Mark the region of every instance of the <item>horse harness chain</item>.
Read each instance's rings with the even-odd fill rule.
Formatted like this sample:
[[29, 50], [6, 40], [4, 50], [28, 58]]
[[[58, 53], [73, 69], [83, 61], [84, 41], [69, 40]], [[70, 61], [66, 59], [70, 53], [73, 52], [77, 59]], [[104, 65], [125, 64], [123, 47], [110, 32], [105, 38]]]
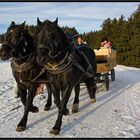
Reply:
[[64, 72], [68, 70], [72, 67], [73, 63], [73, 54], [69, 52], [68, 51], [62, 61], [58, 62], [57, 64], [53, 64], [48, 62], [45, 66], [46, 69], [52, 74], [59, 74]]
[[94, 74], [90, 71], [92, 70], [92, 66], [89, 61], [87, 57], [84, 53], [79, 51], [79, 53], [83, 56], [85, 60], [88, 64], [88, 66], [86, 70], [80, 65], [76, 58], [76, 54], [75, 49], [74, 47], [72, 52], [71, 54], [68, 50], [64, 58], [63, 59], [63, 60], [56, 64], [52, 64], [48, 62], [45, 66], [46, 69], [52, 74], [58, 74], [63, 73], [69, 70], [73, 65], [77, 67], [77, 68], [83, 72], [83, 73], [80, 79], [82, 79], [82, 78], [85, 74], [88, 77], [94, 77]]
[[21, 77], [23, 73], [24, 72], [25, 72], [31, 69], [31, 67], [32, 69], [34, 65], [33, 64], [33, 63], [35, 59], [35, 58], [31, 53], [29, 57], [26, 61], [27, 62], [25, 62], [21, 64], [20, 65], [15, 62], [13, 58], [12, 60], [11, 63], [12, 70], [14, 70], [14, 71], [19, 73], [19, 80], [22, 84], [29, 85], [29, 83], [34, 82], [35, 82], [35, 79], [36, 81], [38, 77], [42, 75], [45, 71], [45, 68], [42, 68], [40, 72], [37, 76], [30, 80], [29, 81], [28, 83], [26, 79], [26, 81], [23, 81]]

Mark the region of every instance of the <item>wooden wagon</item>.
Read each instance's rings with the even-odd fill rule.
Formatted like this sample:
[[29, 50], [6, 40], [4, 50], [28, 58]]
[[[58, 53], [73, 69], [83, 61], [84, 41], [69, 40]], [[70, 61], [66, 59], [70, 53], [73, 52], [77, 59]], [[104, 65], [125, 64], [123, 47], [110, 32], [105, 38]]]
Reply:
[[116, 51], [114, 49], [101, 47], [99, 50], [95, 49], [94, 50], [94, 51], [96, 55], [97, 69], [97, 73], [96, 82], [99, 83], [103, 83], [103, 86], [104, 84], [106, 90], [109, 90], [109, 75], [111, 75], [111, 80], [114, 81], [115, 79], [115, 72], [114, 68], [116, 65]]

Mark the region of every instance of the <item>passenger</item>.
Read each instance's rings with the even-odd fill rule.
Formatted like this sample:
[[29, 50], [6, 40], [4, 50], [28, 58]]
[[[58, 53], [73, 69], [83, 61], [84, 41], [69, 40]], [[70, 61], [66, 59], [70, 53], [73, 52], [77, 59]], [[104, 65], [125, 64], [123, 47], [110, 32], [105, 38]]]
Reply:
[[83, 47], [89, 47], [87, 43], [88, 42], [83, 41], [81, 37], [78, 36], [77, 41], [75, 46], [77, 49]]
[[108, 43], [112, 49], [113, 42], [111, 41], [110, 41]]
[[111, 48], [110, 44], [107, 42], [106, 44], [105, 42], [104, 48]]
[[107, 48], [111, 48], [112, 44], [112, 42], [111, 41], [107, 41], [109, 40], [105, 38], [101, 40], [101, 47]]
[[77, 40], [77, 44], [80, 45], [87, 44], [87, 42], [83, 41], [81, 37], [78, 37]]

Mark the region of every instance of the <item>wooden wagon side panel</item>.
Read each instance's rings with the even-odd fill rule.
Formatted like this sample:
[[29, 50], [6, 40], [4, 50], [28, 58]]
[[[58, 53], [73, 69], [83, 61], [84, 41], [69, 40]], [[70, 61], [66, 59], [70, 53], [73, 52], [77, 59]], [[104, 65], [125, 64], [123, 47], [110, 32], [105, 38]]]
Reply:
[[97, 67], [97, 73], [105, 73], [111, 71], [116, 65], [116, 51], [112, 49], [108, 48], [102, 48], [98, 50], [94, 49], [96, 50], [94, 50], [96, 55]]

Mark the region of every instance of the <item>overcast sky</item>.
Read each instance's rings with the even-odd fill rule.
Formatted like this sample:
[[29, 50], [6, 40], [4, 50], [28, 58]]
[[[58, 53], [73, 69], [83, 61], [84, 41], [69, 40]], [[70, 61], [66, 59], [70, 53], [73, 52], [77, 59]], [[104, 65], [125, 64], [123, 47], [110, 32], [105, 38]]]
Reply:
[[135, 11], [140, 3], [140, 2], [0, 2], [0, 33], [5, 33], [7, 29], [7, 28], [13, 20], [17, 23], [21, 23], [25, 20], [27, 24], [33, 25], [32, 24], [36, 25], [36, 21], [37, 17], [39, 17], [41, 21], [48, 19], [54, 21], [58, 16], [59, 20], [58, 25], [62, 26], [66, 25], [71, 27], [75, 27], [79, 33], [87, 32], [91, 31], [100, 30], [102, 24], [105, 19], [109, 18], [113, 19], [114, 18], [118, 18], [122, 15], [124, 15], [126, 20], [134, 11]]

